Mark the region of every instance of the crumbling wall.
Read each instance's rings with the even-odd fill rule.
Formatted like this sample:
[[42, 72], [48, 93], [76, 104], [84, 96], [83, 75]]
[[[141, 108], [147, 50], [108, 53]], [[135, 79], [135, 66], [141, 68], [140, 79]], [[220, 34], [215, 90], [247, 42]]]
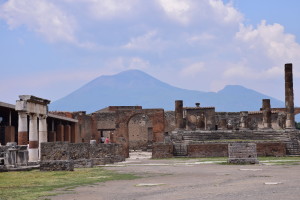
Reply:
[[[123, 150], [121, 145], [115, 144], [96, 144], [80, 143], [74, 144], [76, 143], [60, 142], [50, 142], [48, 143], [41, 143], [41, 163], [46, 162], [51, 164], [53, 160], [54, 161], [73, 161], [74, 167], [92, 167], [95, 165], [124, 161], [126, 159], [123, 155]], [[53, 162], [53, 167], [55, 168], [60, 166], [65, 167], [68, 163], [63, 164], [59, 162]], [[40, 170], [49, 170], [47, 168]]]

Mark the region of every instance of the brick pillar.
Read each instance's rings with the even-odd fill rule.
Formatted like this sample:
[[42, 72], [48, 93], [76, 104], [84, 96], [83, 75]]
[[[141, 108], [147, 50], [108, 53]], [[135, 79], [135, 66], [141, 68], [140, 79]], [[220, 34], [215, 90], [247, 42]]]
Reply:
[[271, 110], [270, 99], [264, 99], [262, 100], [262, 104], [263, 120], [263, 127], [266, 128], [272, 128], [271, 117]]
[[184, 128], [183, 113], [183, 101], [181, 100], [176, 100], [175, 103], [175, 127], [178, 129], [182, 129]]
[[15, 142], [15, 127], [13, 126], [6, 126], [5, 129], [5, 144], [7, 144], [9, 142]]
[[47, 126], [47, 122], [46, 120], [47, 116], [45, 115], [40, 115], [39, 117], [39, 159], [41, 156], [41, 148], [40, 150], [41, 145], [40, 144], [43, 142], [47, 142], [48, 140]]
[[286, 64], [285, 65], [285, 101], [287, 117], [286, 122], [286, 128], [294, 129], [295, 127], [294, 107], [294, 101], [293, 82], [293, 77], [292, 64], [290, 63]]
[[64, 128], [64, 141], [69, 142], [71, 142], [71, 126], [69, 125], [65, 125]]
[[48, 134], [48, 142], [56, 142], [56, 131], [49, 131]]
[[27, 113], [23, 112], [18, 112], [18, 145], [27, 145], [28, 143], [28, 132], [27, 117]]
[[34, 114], [30, 114], [29, 129], [29, 151], [28, 149], [29, 155], [29, 161], [31, 162], [38, 161], [39, 157], [39, 149], [38, 151], [39, 143], [38, 139], [37, 122], [37, 116]]
[[64, 141], [64, 125], [60, 124], [58, 125], [57, 125], [56, 140], [57, 141]]

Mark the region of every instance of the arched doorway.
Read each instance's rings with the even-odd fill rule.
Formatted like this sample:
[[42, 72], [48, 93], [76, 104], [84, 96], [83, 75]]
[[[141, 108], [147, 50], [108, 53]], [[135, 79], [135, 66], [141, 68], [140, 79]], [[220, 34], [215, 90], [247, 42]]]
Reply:
[[147, 150], [150, 144], [151, 145], [153, 141], [153, 137], [152, 122], [148, 116], [144, 114], [136, 114], [138, 115], [134, 115], [129, 121], [128, 124], [129, 144], [129, 149], [134, 150]]

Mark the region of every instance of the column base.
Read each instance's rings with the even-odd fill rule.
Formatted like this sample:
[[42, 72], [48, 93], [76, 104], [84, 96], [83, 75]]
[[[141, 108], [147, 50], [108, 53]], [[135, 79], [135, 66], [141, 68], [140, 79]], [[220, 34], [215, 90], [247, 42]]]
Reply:
[[29, 158], [29, 162], [35, 162], [39, 160], [39, 156], [38, 153], [39, 155], [39, 150], [37, 149], [30, 149], [28, 150]]

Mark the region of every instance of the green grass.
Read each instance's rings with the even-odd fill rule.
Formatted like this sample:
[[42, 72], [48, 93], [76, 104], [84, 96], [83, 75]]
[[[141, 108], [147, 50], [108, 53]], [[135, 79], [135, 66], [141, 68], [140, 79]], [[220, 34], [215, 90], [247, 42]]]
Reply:
[[115, 172], [102, 169], [102, 168], [97, 167], [95, 168], [80, 168], [76, 169], [72, 172], [68, 171], [44, 172], [41, 172], [37, 170], [22, 172], [8, 172], [0, 173], [0, 200], [31, 200], [36, 199], [43, 196], [54, 195], [58, 193], [53, 193], [54, 189], [64, 188], [66, 191], [82, 185], [94, 184], [98, 182], [103, 182], [111, 180], [129, 180], [134, 179], [139, 177], [129, 174], [120, 174]]

